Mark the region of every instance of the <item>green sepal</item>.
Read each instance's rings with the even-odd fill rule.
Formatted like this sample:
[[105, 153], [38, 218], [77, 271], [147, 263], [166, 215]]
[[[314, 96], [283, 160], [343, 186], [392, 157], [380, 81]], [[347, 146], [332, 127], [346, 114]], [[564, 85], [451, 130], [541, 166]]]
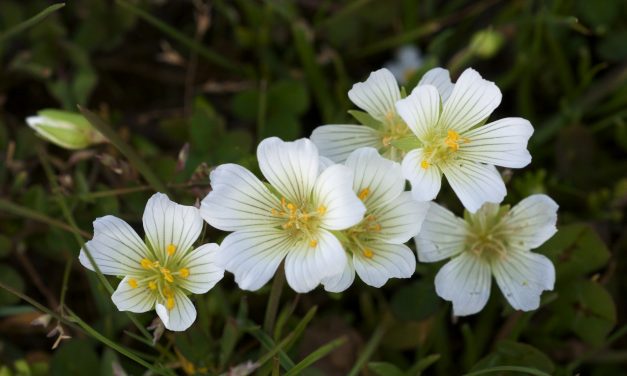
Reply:
[[406, 152], [419, 148], [423, 146], [421, 141], [414, 135], [410, 135], [399, 139], [393, 140], [389, 143], [396, 148]]
[[382, 123], [374, 118], [369, 114], [365, 112], [357, 110], [349, 110], [348, 113], [356, 119], [361, 124], [378, 130], [382, 127]]

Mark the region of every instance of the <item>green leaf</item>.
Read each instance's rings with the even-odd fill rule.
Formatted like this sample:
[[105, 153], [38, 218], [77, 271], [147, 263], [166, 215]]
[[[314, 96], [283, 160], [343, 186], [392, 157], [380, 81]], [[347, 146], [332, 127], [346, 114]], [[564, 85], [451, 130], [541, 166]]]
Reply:
[[10, 238], [5, 235], [0, 235], [0, 258], [4, 258], [9, 255], [9, 254], [11, 250], [11, 242]]
[[584, 280], [569, 284], [568, 288], [561, 291], [562, 296], [560, 300], [568, 309], [557, 311], [566, 313], [561, 317], [565, 320], [570, 320], [572, 331], [585, 341], [593, 345], [598, 346], [602, 344], [609, 333], [616, 324], [617, 319], [616, 308], [613, 300], [610, 294], [599, 284], [588, 280]]
[[556, 234], [535, 251], [546, 255], [552, 260], [556, 267], [557, 279], [558, 283], [565, 283], [567, 280], [593, 272], [606, 265], [610, 255], [606, 245], [599, 237], [595, 230], [584, 224], [571, 224], [573, 225], [562, 226]]
[[355, 110], [349, 110], [348, 113], [356, 119], [360, 124], [379, 130], [382, 125], [380, 121], [375, 119], [369, 114], [363, 111]]
[[299, 120], [293, 115], [289, 113], [278, 113], [267, 118], [267, 122], [262, 132], [262, 138], [265, 138], [275, 136], [287, 141], [297, 139], [300, 135], [300, 128], [301, 128]]
[[472, 367], [471, 371], [468, 375], [479, 375], [485, 373], [496, 372], [495, 366], [519, 366], [518, 370], [522, 374], [545, 375], [553, 373], [555, 367], [548, 356], [533, 346], [508, 340], [504, 340], [495, 345], [496, 350], [482, 359]]
[[54, 12], [64, 7], [66, 3], [59, 3], [50, 6], [46, 8], [34, 16], [27, 20], [15, 26], [10, 29], [3, 32], [0, 36], [0, 43], [4, 42], [10, 38], [35, 25], [44, 19], [49, 15]]
[[288, 80], [273, 83], [268, 90], [268, 112], [271, 114], [286, 113], [296, 115], [300, 115], [307, 111], [309, 107], [309, 96], [304, 83], [298, 81]]
[[307, 356], [300, 362], [287, 372], [286, 372], [284, 376], [291, 376], [300, 375], [303, 370], [304, 370], [312, 364], [329, 354], [333, 350], [342, 345], [348, 340], [344, 337], [340, 337], [322, 346]]
[[413, 366], [411, 368], [407, 374], [410, 375], [420, 375], [422, 372], [435, 363], [441, 358], [441, 354], [431, 354], [421, 359]]
[[476, 376], [494, 373], [508, 372], [507, 375], [514, 375], [519, 374], [524, 375], [547, 376], [552, 376], [549, 374], [533, 368], [516, 366], [497, 366], [469, 373], [464, 374], [464, 376]]
[[368, 364], [368, 368], [377, 375], [382, 376], [403, 376], [406, 374], [402, 370], [395, 365], [390, 363], [382, 362], [372, 362]]

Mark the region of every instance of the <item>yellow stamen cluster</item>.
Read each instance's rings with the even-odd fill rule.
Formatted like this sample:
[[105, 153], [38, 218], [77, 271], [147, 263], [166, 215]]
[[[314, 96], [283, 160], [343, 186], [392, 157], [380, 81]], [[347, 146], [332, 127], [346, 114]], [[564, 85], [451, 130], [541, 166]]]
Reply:
[[173, 309], [175, 305], [175, 289], [178, 288], [178, 279], [187, 279], [191, 274], [189, 269], [185, 267], [179, 267], [175, 259], [168, 259], [168, 257], [175, 253], [177, 248], [175, 244], [170, 244], [166, 249], [167, 255], [164, 264], [157, 260], [152, 260], [148, 258], [141, 259], [139, 263], [141, 267], [145, 270], [141, 279], [131, 278], [127, 281], [132, 288], [136, 288], [141, 285], [158, 295], [165, 306], [169, 310]]
[[271, 214], [275, 217], [277, 217], [285, 221], [281, 224], [281, 228], [290, 232], [296, 238], [308, 240], [311, 248], [317, 247], [318, 241], [315, 236], [320, 218], [327, 212], [327, 208], [323, 205], [318, 206], [315, 210], [308, 210], [307, 204], [298, 206], [292, 202], [288, 202], [285, 198], [281, 198], [281, 206], [279, 209], [271, 208]]
[[427, 169], [434, 163], [439, 163], [448, 161], [460, 149], [460, 145], [471, 142], [468, 138], [459, 136], [459, 133], [453, 130], [448, 130], [446, 136], [440, 135], [433, 136], [431, 142], [426, 142], [424, 149], [424, 158], [419, 165], [423, 169]]
[[371, 259], [373, 257], [374, 253], [370, 248], [364, 248], [363, 251], [363, 255], [367, 258]]

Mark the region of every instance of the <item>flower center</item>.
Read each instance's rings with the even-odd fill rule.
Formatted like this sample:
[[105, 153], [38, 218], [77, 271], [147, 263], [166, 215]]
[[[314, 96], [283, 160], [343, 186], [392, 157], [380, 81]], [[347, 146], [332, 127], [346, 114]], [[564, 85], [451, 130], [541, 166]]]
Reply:
[[508, 212], [508, 207], [501, 207], [496, 204], [487, 203], [478, 211], [474, 214], [470, 215], [468, 221], [469, 229], [466, 241], [466, 250], [488, 261], [502, 258], [507, 255], [509, 246], [508, 239], [511, 234], [511, 229], [503, 221], [504, 215]]
[[423, 150], [423, 159], [420, 165], [421, 169], [427, 169], [433, 164], [441, 164], [457, 158], [457, 152], [462, 144], [471, 142], [468, 138], [459, 136], [459, 133], [453, 130], [447, 130], [446, 136], [440, 133], [432, 136], [428, 142], [425, 142], [425, 146]]
[[295, 239], [299, 241], [306, 240], [311, 248], [316, 248], [318, 244], [317, 231], [321, 217], [327, 212], [327, 208], [323, 205], [318, 206], [315, 210], [310, 209], [308, 204], [299, 205], [289, 202], [283, 197], [281, 199], [281, 207], [278, 209], [273, 208], [271, 211], [272, 216], [279, 218], [283, 221], [281, 228], [287, 231]]
[[180, 261], [170, 257], [176, 252], [177, 246], [173, 244], [169, 244], [166, 248], [167, 255], [164, 262], [147, 258], [143, 258], [139, 263], [144, 272], [137, 278], [129, 278], [128, 283], [131, 288], [145, 288], [158, 295], [158, 299], [163, 302], [167, 309], [171, 310], [175, 305], [174, 289], [180, 285], [181, 281], [186, 279], [190, 276], [190, 272], [188, 268], [179, 265]]
[[411, 135], [411, 131], [404, 121], [394, 111], [390, 111], [386, 116], [386, 119], [382, 122], [381, 141], [384, 147], [389, 149], [386, 156], [396, 160], [404, 156], [405, 152], [393, 146], [392, 142], [403, 138], [407, 136]]
[[381, 231], [381, 226], [377, 221], [377, 217], [373, 214], [369, 214], [358, 224], [350, 228], [343, 233], [346, 235], [346, 241], [345, 248], [353, 252], [359, 252], [365, 257], [370, 259], [374, 256], [374, 252], [371, 247], [368, 246], [369, 241], [376, 238], [377, 234]]

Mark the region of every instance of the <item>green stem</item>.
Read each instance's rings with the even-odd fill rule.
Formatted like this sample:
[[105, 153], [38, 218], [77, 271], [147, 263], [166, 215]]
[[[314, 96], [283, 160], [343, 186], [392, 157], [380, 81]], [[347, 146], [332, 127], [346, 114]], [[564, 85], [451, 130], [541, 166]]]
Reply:
[[85, 237], [91, 237], [91, 234], [82, 230], [73, 228], [73, 227], [61, 221], [52, 218], [33, 210], [16, 204], [6, 199], [0, 198], [0, 211], [4, 211], [17, 216], [45, 223], [51, 226], [59, 228], [76, 234]]
[[274, 325], [283, 288], [285, 281], [285, 275], [283, 270], [280, 266], [274, 278], [269, 297], [265, 315], [263, 328], [265, 332], [271, 335]]
[[60, 3], [49, 6], [34, 16], [27, 20], [13, 27], [0, 35], [0, 43], [2, 43], [14, 36], [31, 27], [35, 25], [44, 19], [49, 15], [54, 12], [64, 7], [66, 3]]

